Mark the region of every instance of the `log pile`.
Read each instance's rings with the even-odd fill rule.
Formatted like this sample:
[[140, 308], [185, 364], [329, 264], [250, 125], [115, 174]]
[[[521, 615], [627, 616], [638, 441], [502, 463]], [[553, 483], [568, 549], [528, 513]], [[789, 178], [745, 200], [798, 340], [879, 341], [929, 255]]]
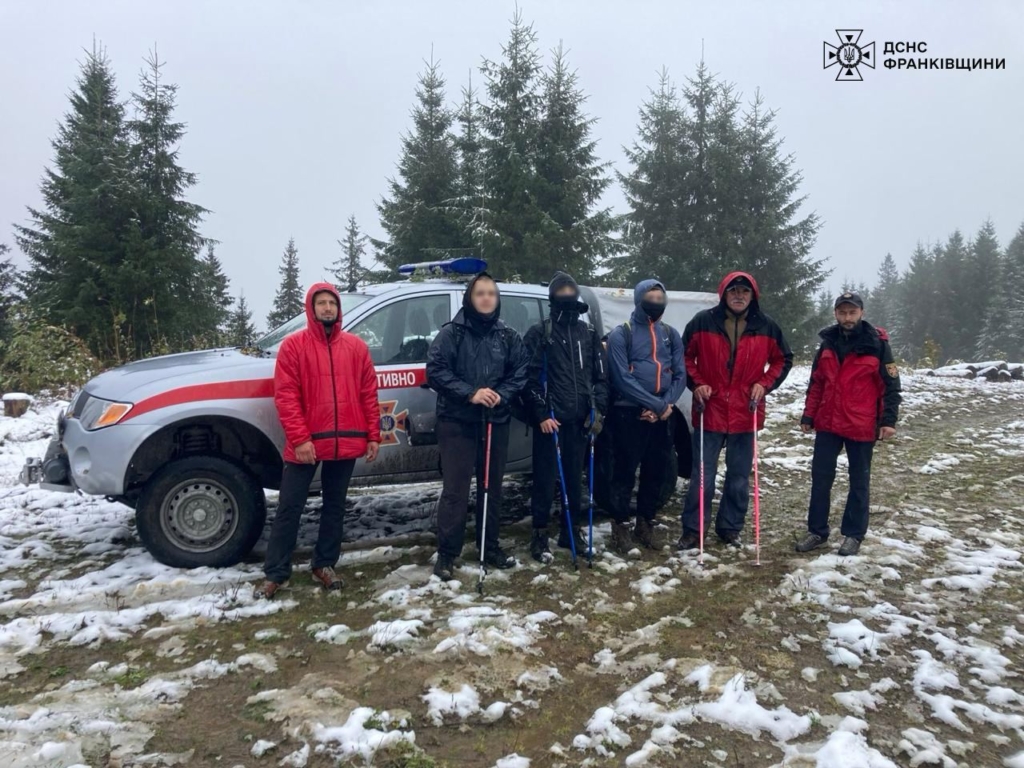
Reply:
[[1024, 363], [1008, 363], [1004, 361], [988, 361], [979, 363], [963, 363], [951, 365], [925, 371], [926, 375], [946, 378], [981, 379], [990, 382], [1024, 381]]

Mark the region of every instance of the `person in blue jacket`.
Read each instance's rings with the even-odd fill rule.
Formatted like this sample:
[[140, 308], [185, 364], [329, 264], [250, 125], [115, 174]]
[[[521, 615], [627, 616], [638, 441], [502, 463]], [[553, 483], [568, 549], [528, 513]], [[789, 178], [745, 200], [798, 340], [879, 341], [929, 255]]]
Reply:
[[[685, 390], [686, 378], [682, 341], [679, 332], [661, 320], [666, 308], [667, 296], [664, 284], [649, 278], [637, 284], [634, 290], [635, 309], [627, 322], [615, 328], [608, 336], [609, 371], [613, 390], [612, 406], [609, 410], [609, 427], [613, 436], [614, 468], [611, 482], [610, 505], [613, 518], [611, 549], [624, 554], [637, 544], [650, 549], [655, 548], [653, 520], [666, 475], [671, 469], [671, 452], [674, 448], [670, 426], [673, 406]], [[640, 471], [636, 525], [631, 533], [628, 526], [630, 503], [638, 467]]]

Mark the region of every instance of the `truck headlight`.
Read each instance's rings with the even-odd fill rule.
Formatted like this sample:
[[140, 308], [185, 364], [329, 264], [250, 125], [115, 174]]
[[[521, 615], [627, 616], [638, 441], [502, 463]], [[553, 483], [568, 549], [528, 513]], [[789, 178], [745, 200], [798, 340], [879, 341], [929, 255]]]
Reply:
[[134, 404], [108, 401], [99, 398], [91, 397], [83, 407], [78, 418], [85, 430], [95, 430], [114, 425], [121, 421], [130, 411]]

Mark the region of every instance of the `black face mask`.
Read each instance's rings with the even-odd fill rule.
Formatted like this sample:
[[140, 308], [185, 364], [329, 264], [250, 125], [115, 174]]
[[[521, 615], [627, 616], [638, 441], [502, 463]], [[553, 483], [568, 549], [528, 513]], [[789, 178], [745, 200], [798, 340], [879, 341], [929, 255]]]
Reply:
[[641, 301], [641, 308], [648, 317], [653, 321], [658, 321], [664, 313], [666, 307], [665, 303], [645, 299]]
[[562, 296], [554, 296], [549, 299], [549, 303], [552, 315], [557, 318], [562, 313], [575, 315], [579, 315], [579, 298], [575, 295], [564, 295]]

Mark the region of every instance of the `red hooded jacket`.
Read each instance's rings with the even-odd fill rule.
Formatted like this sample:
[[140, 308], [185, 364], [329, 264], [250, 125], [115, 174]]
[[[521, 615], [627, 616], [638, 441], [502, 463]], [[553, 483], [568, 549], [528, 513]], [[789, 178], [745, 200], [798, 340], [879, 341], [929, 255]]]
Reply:
[[[704, 416], [706, 430], [724, 433], [754, 432], [753, 418], [749, 408], [753, 384], [761, 384], [767, 393], [778, 387], [786, 378], [792, 365], [792, 354], [778, 325], [759, 309], [759, 287], [751, 275], [737, 271], [726, 275], [719, 284], [720, 305], [698, 313], [687, 325], [683, 336], [684, 356], [687, 372], [687, 384], [691, 391], [704, 384], [712, 387], [712, 396], [707, 402]], [[734, 350], [725, 326], [726, 313], [725, 288], [738, 276], [749, 280], [753, 290], [753, 297], [746, 314], [746, 327]], [[763, 428], [765, 415], [765, 397], [758, 403], [757, 428]], [[699, 422], [695, 398], [692, 416], [694, 425]]]
[[[341, 330], [340, 297], [336, 289], [328, 283], [316, 283], [310, 287], [305, 300], [307, 327], [285, 338], [278, 352], [275, 371], [275, 404], [286, 436], [285, 461], [296, 463], [295, 448], [312, 439], [318, 461], [360, 458], [367, 452], [367, 442], [380, 442], [380, 415], [375, 371], [368, 348], [363, 340]], [[314, 294], [329, 290], [339, 302], [339, 317], [329, 338], [322, 323], [316, 319], [313, 304]]]

